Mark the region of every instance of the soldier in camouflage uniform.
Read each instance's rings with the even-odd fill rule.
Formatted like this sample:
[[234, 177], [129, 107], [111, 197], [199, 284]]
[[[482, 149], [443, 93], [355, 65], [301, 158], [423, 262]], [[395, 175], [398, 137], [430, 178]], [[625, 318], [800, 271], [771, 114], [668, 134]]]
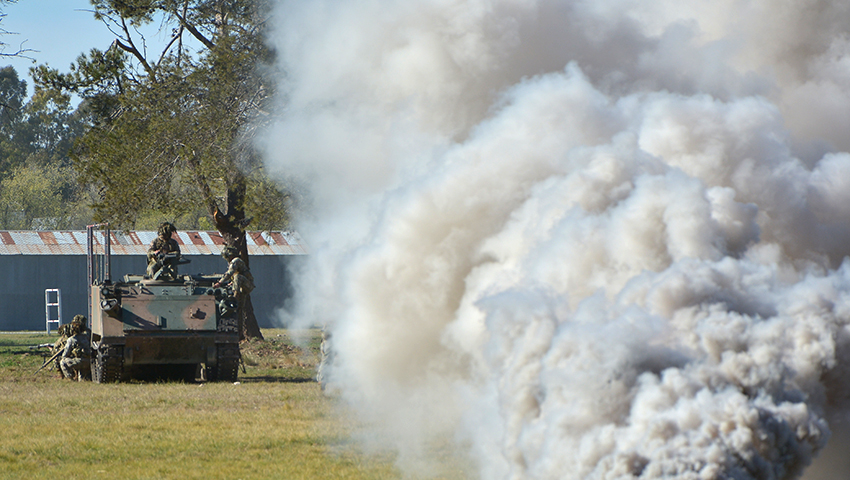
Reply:
[[231, 246], [225, 246], [221, 255], [228, 263], [228, 268], [226, 272], [214, 286], [219, 287], [224, 285], [231, 284], [233, 289], [234, 295], [241, 306], [242, 300], [255, 288], [253, 277], [248, 267], [245, 263], [239, 256], [237, 250]]
[[[148, 267], [146, 273], [148, 278], [153, 278], [156, 273], [162, 268], [162, 257], [167, 254], [172, 253], [176, 253], [179, 259], [180, 253], [180, 247], [176, 240], [172, 238], [172, 234], [176, 232], [174, 225], [169, 222], [163, 222], [158, 229], [158, 237], [153, 240], [147, 252]], [[175, 276], [177, 273], [177, 267], [175, 263], [171, 267]]]
[[[64, 325], [60, 325], [58, 329], [59, 337], [51, 348], [51, 358], [58, 352], [64, 350], [67, 340], [69, 337], [69, 331], [71, 324], [66, 324]], [[61, 357], [56, 357], [54, 361], [54, 367], [60, 378], [65, 378], [64, 374], [60, 366]]]
[[[65, 378], [80, 381], [91, 378], [90, 366], [91, 364], [91, 353], [90, 338], [85, 332], [85, 317], [78, 315], [70, 325], [70, 336], [67, 341], [61, 357], [60, 365]], [[82, 317], [83, 321], [77, 321], [78, 317]]]
[[80, 332], [84, 334], [89, 335], [90, 331], [87, 325], [87, 318], [83, 315], [77, 314], [72, 320], [71, 325], [78, 325], [80, 328]]
[[236, 300], [238, 324], [240, 331], [240, 338], [244, 338], [244, 333], [240, 330], [244, 328], [246, 312], [244, 306], [248, 295], [254, 288], [254, 284], [253, 277], [248, 267], [245, 263], [239, 256], [236, 248], [229, 246], [225, 246], [222, 251], [221, 255], [228, 263], [228, 267], [226, 272], [213, 286], [217, 288], [222, 286], [231, 285], [233, 294]]

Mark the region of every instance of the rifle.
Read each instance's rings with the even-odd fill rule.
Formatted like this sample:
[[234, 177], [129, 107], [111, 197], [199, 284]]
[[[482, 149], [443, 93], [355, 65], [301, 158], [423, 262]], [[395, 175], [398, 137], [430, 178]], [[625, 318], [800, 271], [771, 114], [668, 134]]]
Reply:
[[55, 353], [49, 359], [45, 361], [41, 367], [32, 374], [34, 375], [38, 373], [44, 368], [55, 360], [58, 356], [62, 354], [64, 350], [60, 349]]
[[55, 344], [51, 343], [46, 343], [37, 345], [33, 346], [30, 346], [29, 349], [37, 349], [47, 347], [51, 347]]

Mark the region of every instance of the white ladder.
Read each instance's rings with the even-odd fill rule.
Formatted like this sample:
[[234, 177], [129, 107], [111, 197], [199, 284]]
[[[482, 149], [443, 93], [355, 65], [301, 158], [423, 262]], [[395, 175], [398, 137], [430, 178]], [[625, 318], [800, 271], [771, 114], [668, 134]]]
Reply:
[[[56, 324], [57, 328], [62, 325], [61, 318], [61, 293], [60, 289], [45, 289], [45, 302], [46, 328], [47, 334], [51, 334], [51, 324]], [[51, 302], [51, 293], [55, 293], [55, 302]], [[54, 319], [51, 315], [52, 311], [56, 314]]]

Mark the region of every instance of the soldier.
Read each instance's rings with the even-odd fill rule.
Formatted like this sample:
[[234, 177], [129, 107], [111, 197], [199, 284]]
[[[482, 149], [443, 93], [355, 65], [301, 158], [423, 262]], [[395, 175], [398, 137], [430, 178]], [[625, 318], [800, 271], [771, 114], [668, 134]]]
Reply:
[[59, 378], [65, 378], [64, 374], [60, 366], [60, 362], [61, 358], [56, 355], [60, 351], [64, 350], [69, 334], [69, 329], [71, 324], [60, 325], [58, 329], [59, 337], [51, 348], [51, 357], [56, 357], [53, 363], [55, 370], [57, 370]]
[[83, 315], [77, 314], [72, 320], [71, 325], [78, 325], [80, 328], [80, 332], [89, 335], [90, 331], [87, 326], [87, 318]]
[[244, 306], [248, 295], [254, 288], [253, 277], [248, 267], [245, 263], [239, 256], [237, 250], [231, 246], [225, 246], [221, 255], [228, 263], [228, 269], [218, 282], [213, 285], [217, 288], [228, 284], [232, 285], [233, 294], [237, 303], [237, 315], [240, 335], [240, 339], [244, 338], [245, 311]]
[[[179, 260], [180, 254], [180, 247], [176, 240], [172, 238], [172, 234], [177, 231], [174, 225], [169, 222], [163, 222], [158, 228], [158, 237], [152, 241], [147, 253], [148, 266], [146, 274], [148, 278], [153, 278], [159, 270], [163, 268], [165, 255], [171, 253], [175, 253]], [[169, 273], [169, 277], [176, 278], [177, 272], [176, 262], [169, 265], [170, 270], [162, 273]]]
[[[84, 332], [86, 318], [79, 314], [70, 325], [70, 332], [71, 336], [67, 340], [60, 364], [63, 373], [66, 378], [80, 381], [90, 378], [91, 350], [89, 337]], [[82, 317], [82, 321], [77, 321], [78, 317]]]
[[225, 246], [221, 255], [228, 263], [228, 269], [218, 282], [213, 285], [216, 287], [220, 287], [224, 285], [231, 284], [240, 309], [244, 299], [254, 288], [254, 279], [248, 267], [245, 263], [239, 256], [237, 250], [231, 246]]

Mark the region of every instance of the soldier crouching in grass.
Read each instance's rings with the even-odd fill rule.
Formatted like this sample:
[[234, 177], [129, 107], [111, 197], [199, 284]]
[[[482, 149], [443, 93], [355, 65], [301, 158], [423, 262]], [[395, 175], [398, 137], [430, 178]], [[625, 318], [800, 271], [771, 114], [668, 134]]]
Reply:
[[69, 330], [70, 336], [66, 342], [60, 363], [62, 372], [66, 378], [79, 381], [91, 378], [91, 349], [89, 337], [86, 333], [85, 322], [86, 318], [78, 314], [70, 325]]
[[61, 359], [57, 354], [61, 351], [64, 351], [67, 340], [70, 336], [69, 331], [71, 324], [60, 325], [58, 331], [59, 337], [51, 348], [51, 357], [55, 357], [54, 363], [54, 367], [58, 374], [59, 378], [65, 378], [60, 365]]

